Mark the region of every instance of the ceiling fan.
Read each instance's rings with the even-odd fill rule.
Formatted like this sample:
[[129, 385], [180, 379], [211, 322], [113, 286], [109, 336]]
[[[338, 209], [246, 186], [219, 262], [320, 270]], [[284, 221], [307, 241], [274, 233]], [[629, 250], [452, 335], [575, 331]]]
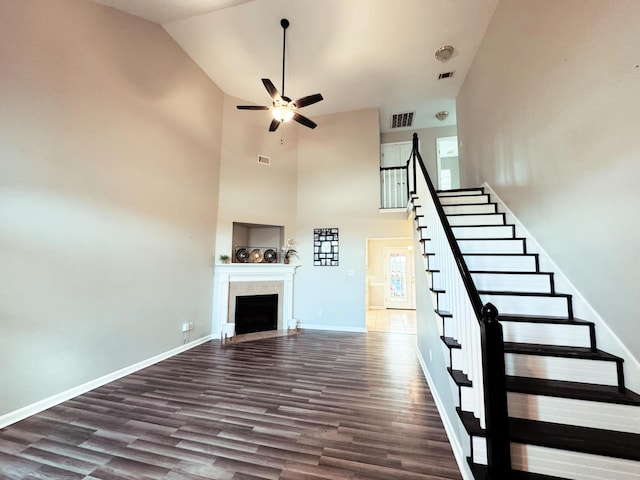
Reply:
[[285, 62], [286, 30], [290, 24], [287, 19], [282, 19], [280, 23], [283, 29], [283, 45], [282, 68], [282, 92], [281, 94], [269, 79], [263, 78], [262, 82], [273, 101], [273, 106], [238, 105], [236, 109], [245, 110], [271, 110], [273, 118], [269, 127], [270, 132], [275, 131], [281, 123], [293, 120], [309, 128], [314, 128], [318, 125], [308, 118], [298, 113], [297, 109], [316, 103], [324, 99], [322, 95], [318, 93], [306, 96], [294, 101], [284, 95], [285, 77]]

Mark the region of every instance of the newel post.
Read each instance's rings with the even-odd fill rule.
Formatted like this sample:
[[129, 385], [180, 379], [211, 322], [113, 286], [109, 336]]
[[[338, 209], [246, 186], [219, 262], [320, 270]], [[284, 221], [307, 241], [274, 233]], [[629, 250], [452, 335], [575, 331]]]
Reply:
[[498, 310], [493, 304], [487, 303], [482, 309], [481, 333], [484, 388], [488, 470], [487, 479], [494, 480], [510, 478], [511, 466], [506, 381], [504, 355], [504, 348], [502, 327], [498, 320]]

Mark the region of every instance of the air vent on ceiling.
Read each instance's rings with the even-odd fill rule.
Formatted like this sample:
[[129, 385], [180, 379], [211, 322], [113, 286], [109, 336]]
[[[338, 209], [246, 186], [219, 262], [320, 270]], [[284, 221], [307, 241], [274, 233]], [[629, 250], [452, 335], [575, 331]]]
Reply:
[[258, 155], [258, 163], [261, 164], [266, 165], [270, 165], [270, 157], [262, 155]]
[[398, 113], [392, 115], [391, 124], [391, 129], [396, 128], [411, 127], [413, 119], [415, 112], [406, 112], [404, 113]]
[[451, 72], [444, 72], [439, 74], [438, 79], [452, 78], [454, 75], [454, 71], [449, 71]]

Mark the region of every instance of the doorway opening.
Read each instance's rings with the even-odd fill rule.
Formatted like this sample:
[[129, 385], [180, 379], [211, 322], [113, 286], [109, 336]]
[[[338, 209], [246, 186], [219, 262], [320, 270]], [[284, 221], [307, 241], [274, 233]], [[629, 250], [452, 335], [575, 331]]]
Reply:
[[366, 326], [368, 331], [416, 334], [415, 293], [413, 238], [406, 238], [373, 238], [367, 240], [366, 284]]
[[443, 190], [460, 189], [458, 146], [458, 136], [450, 136], [448, 137], [440, 137], [436, 138], [436, 151], [438, 178], [438, 189]]

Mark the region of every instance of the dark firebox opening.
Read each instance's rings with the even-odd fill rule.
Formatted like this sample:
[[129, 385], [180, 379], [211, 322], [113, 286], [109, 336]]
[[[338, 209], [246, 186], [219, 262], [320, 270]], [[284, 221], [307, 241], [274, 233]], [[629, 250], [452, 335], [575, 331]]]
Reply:
[[236, 305], [235, 316], [236, 334], [242, 334], [273, 330], [277, 329], [278, 294], [269, 294], [266, 295], [236, 296]]

